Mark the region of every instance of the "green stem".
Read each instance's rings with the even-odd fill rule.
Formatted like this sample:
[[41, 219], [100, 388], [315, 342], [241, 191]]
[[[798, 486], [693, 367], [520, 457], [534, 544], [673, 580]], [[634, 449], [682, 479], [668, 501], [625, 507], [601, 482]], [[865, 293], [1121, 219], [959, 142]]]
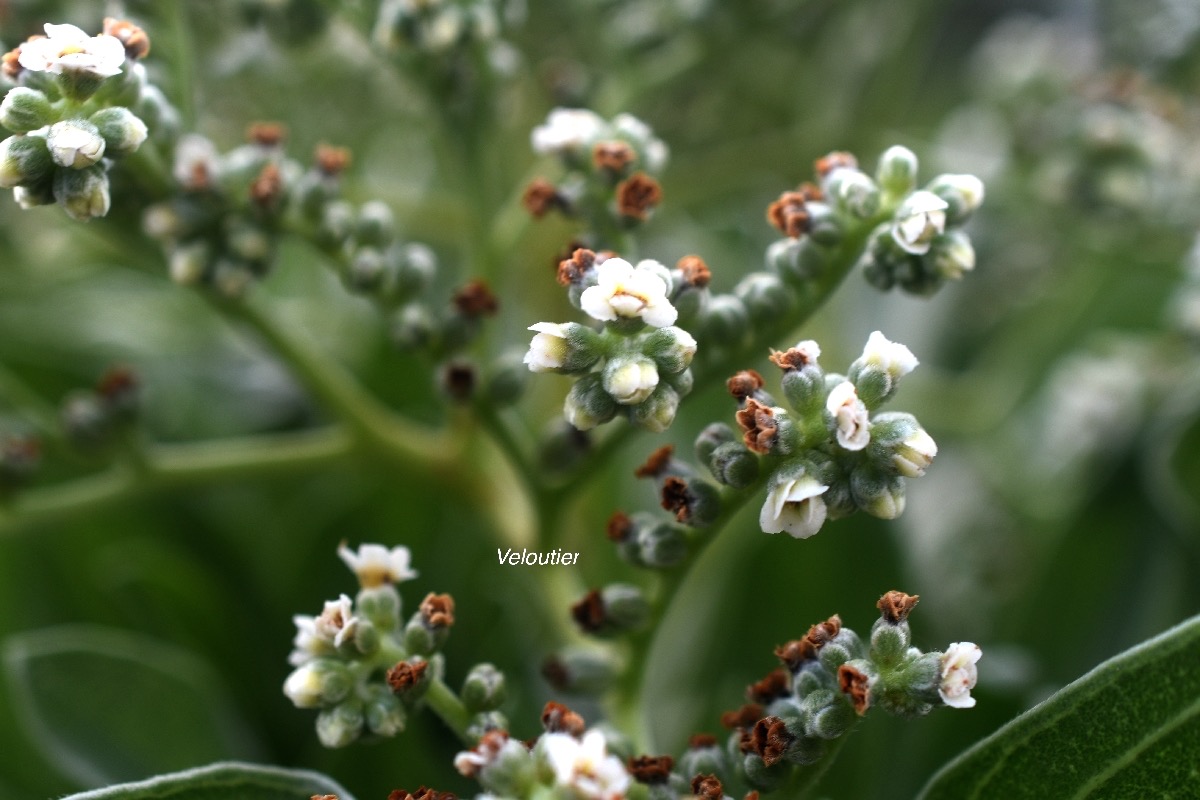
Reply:
[[847, 732], [831, 741], [826, 751], [819, 761], [814, 764], [802, 767], [794, 772], [794, 778], [787, 790], [786, 796], [799, 800], [805, 797], [818, 786], [819, 782], [832, 765], [851, 732]]
[[468, 747], [475, 745], [474, 739], [468, 733], [471, 715], [456, 694], [440, 679], [435, 678], [429, 685], [423, 699], [426, 704], [458, 737]]
[[174, 0], [171, 4], [171, 48], [174, 54], [174, 66], [175, 91], [178, 102], [184, 130], [195, 130], [196, 124], [195, 89], [193, 81], [194, 69], [194, 54], [192, 48], [193, 33], [188, 18], [187, 9], [188, 3], [183, 0]]

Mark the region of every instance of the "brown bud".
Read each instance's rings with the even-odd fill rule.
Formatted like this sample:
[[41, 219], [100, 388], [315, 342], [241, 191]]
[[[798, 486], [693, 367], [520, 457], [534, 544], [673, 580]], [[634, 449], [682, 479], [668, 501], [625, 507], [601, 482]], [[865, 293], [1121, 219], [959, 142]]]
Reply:
[[765, 765], [769, 767], [780, 761], [796, 738], [788, 731], [783, 720], [778, 717], [772, 716], [757, 720], [751, 732], [751, 750], [762, 758]]
[[283, 181], [279, 167], [273, 163], [266, 163], [249, 186], [249, 198], [261, 209], [268, 210], [278, 207], [283, 197]]
[[522, 196], [522, 203], [526, 210], [536, 219], [540, 219], [552, 210], [564, 208], [565, 204], [564, 199], [553, 184], [542, 178], [534, 178], [526, 187]]
[[644, 463], [635, 469], [634, 473], [636, 478], [661, 477], [669, 466], [674, 452], [674, 446], [669, 444], [660, 447], [653, 451]]
[[908, 595], [901, 591], [891, 590], [884, 594], [879, 600], [876, 605], [881, 612], [883, 618], [893, 625], [905, 621], [919, 600], [919, 595]]
[[740, 404], [764, 386], [765, 382], [761, 374], [751, 368], [737, 373], [727, 380], [726, 385], [729, 392]]
[[694, 795], [701, 800], [721, 800], [724, 794], [723, 786], [720, 780], [713, 774], [699, 775], [694, 777], [691, 783], [691, 788]]
[[429, 593], [420, 604], [419, 610], [424, 624], [430, 628], [444, 628], [451, 627], [455, 621], [454, 613], [455, 605], [452, 595]]
[[585, 274], [596, 262], [596, 253], [586, 248], [577, 248], [570, 257], [560, 262], [557, 275], [557, 280], [560, 285], [565, 286], [582, 283]]
[[265, 147], [276, 147], [280, 145], [287, 139], [287, 129], [283, 124], [275, 122], [254, 122], [248, 127], [246, 135], [248, 142]]
[[746, 692], [747, 699], [755, 703], [768, 704], [775, 699], [786, 696], [791, 692], [790, 672], [782, 668], [776, 668], [761, 680], [748, 686]]
[[864, 715], [868, 709], [870, 701], [869, 692], [869, 676], [848, 664], [842, 664], [839, 668], [837, 673], [840, 691], [849, 696], [856, 712], [860, 716]]
[[455, 307], [461, 315], [470, 319], [475, 319], [494, 315], [498, 309], [498, 301], [486, 281], [477, 278], [469, 281], [455, 291], [452, 300]]
[[396, 695], [402, 695], [410, 691], [421, 682], [428, 668], [428, 662], [424, 661], [411, 662], [405, 661], [400, 661], [387, 670], [386, 681]]
[[767, 210], [767, 220], [782, 233], [792, 238], [798, 238], [807, 232], [810, 218], [806, 205], [807, 199], [803, 193], [796, 191], [788, 191], [781, 194], [779, 198], [770, 204]]
[[603, 628], [607, 620], [603, 599], [599, 590], [593, 589], [586, 594], [583, 598], [571, 607], [571, 615], [581, 629], [587, 632], [596, 632]]
[[328, 177], [337, 177], [349, 167], [351, 160], [351, 154], [349, 149], [321, 143], [317, 145], [315, 152], [315, 162], [318, 170]]
[[150, 41], [144, 30], [131, 22], [110, 17], [106, 17], [103, 21], [103, 34], [115, 37], [120, 41], [124, 47], [127, 59], [132, 61], [144, 58], [150, 51]]
[[638, 172], [619, 184], [616, 191], [617, 210], [622, 216], [638, 220], [645, 220], [651, 210], [660, 204], [662, 197], [662, 190], [657, 181], [644, 173]]
[[816, 362], [809, 353], [803, 350], [795, 348], [791, 348], [785, 351], [778, 351], [772, 350], [769, 356], [769, 360], [785, 372], [801, 369]]
[[744, 432], [743, 441], [748, 449], [761, 454], [769, 453], [776, 440], [778, 429], [772, 408], [761, 403], [752, 398], [747, 398], [745, 407], [737, 411], [735, 415], [736, 420]]
[[703, 733], [694, 734], [689, 738], [688, 745], [689, 749], [704, 749], [718, 745], [718, 739], [714, 735]]
[[667, 782], [674, 765], [674, 760], [670, 755], [658, 756], [646, 756], [629, 757], [627, 764], [628, 770], [634, 779], [641, 783], [648, 784], [663, 783]]
[[814, 170], [818, 177], [823, 178], [827, 176], [834, 170], [840, 168], [857, 168], [857, 160], [855, 156], [849, 152], [839, 151], [835, 151], [817, 159], [814, 163]]
[[615, 511], [609, 519], [606, 528], [606, 534], [608, 539], [615, 542], [623, 542], [628, 540], [632, 536], [634, 528], [632, 520], [628, 515], [621, 511]]
[[702, 288], [708, 286], [711, 280], [711, 271], [702, 258], [696, 255], [687, 255], [677, 261], [676, 267], [681, 271], [684, 280], [688, 285], [698, 288]]
[[660, 501], [662, 508], [675, 514], [676, 521], [686, 524], [692, 519], [692, 504], [696, 501], [689, 489], [688, 482], [681, 478], [672, 476], [665, 479], [662, 487]]
[[551, 701], [545, 705], [541, 717], [541, 721], [545, 730], [550, 733], [566, 733], [577, 737], [582, 735], [586, 726], [584, 718], [564, 704]]
[[623, 141], [616, 140], [599, 142], [593, 147], [592, 154], [593, 164], [597, 170], [605, 170], [615, 174], [621, 174], [636, 158], [636, 154], [632, 147]]
[[723, 713], [720, 721], [722, 726], [731, 730], [750, 727], [764, 716], [764, 706], [754, 703], [750, 703], [742, 706], [736, 710]]

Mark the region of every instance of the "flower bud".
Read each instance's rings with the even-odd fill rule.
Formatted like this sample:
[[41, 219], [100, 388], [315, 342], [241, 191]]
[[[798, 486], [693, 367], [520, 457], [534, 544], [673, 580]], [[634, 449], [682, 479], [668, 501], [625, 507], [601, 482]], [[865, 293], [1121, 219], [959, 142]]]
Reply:
[[809, 216], [809, 226], [808, 235], [816, 244], [826, 247], [833, 247], [841, 243], [844, 234], [842, 223], [832, 207], [826, 203], [820, 202], [809, 202], [806, 206]]
[[97, 395], [91, 392], [75, 392], [68, 396], [63, 403], [61, 414], [61, 422], [67, 439], [72, 445], [85, 449], [95, 448], [108, 442], [112, 431], [112, 420], [108, 410]]
[[716, 739], [703, 736], [698, 736], [693, 738], [688, 748], [681, 756], [678, 762], [678, 772], [685, 776], [708, 775], [714, 775], [723, 780], [727, 779], [729, 767], [728, 760], [725, 752]]
[[371, 733], [384, 737], [394, 737], [405, 730], [407, 713], [400, 699], [383, 686], [373, 685], [367, 688], [370, 693], [363, 709], [366, 726]]
[[103, 109], [90, 116], [89, 121], [97, 128], [99, 135], [103, 137], [106, 145], [105, 153], [110, 157], [123, 156], [135, 152], [148, 137], [148, 128], [142, 120], [127, 108], [117, 106]]
[[460, 697], [467, 710], [473, 713], [494, 710], [502, 704], [506, 696], [505, 676], [493, 664], [481, 663], [473, 667], [465, 678]]
[[749, 487], [758, 479], [760, 468], [758, 457], [752, 453], [740, 442], [734, 441], [720, 445], [711, 454], [710, 458], [705, 462], [713, 476], [719, 483], [741, 489]]
[[413, 351], [428, 347], [434, 339], [436, 323], [429, 311], [425, 306], [414, 303], [403, 307], [393, 316], [390, 328], [390, 336], [396, 347], [403, 351]]
[[343, 276], [345, 285], [350, 291], [363, 294], [370, 294], [376, 292], [384, 283], [387, 267], [384, 254], [375, 247], [365, 246], [356, 249], [351, 257]]
[[636, 630], [642, 628], [649, 619], [650, 607], [641, 589], [631, 584], [616, 583], [603, 587], [600, 594], [604, 609], [605, 626], [614, 631], [621, 632]]
[[918, 164], [917, 155], [905, 147], [897, 145], [889, 148], [881, 155], [877, 166], [876, 179], [883, 191], [895, 197], [904, 197], [915, 187]]
[[387, 204], [380, 201], [368, 201], [359, 208], [355, 225], [354, 236], [359, 245], [383, 248], [391, 244], [395, 234], [395, 221], [393, 212]]
[[629, 407], [628, 414], [630, 422], [646, 430], [657, 433], [664, 431], [672, 424], [679, 405], [680, 396], [677, 390], [666, 383], [660, 383], [651, 395], [642, 403]]
[[735, 348], [746, 338], [749, 331], [748, 313], [744, 302], [738, 297], [728, 294], [714, 295], [699, 319], [699, 323], [705, 340], [719, 343], [726, 348]]
[[766, 251], [767, 268], [778, 274], [785, 282], [798, 287], [807, 285], [824, 273], [828, 263], [828, 253], [809, 236], [797, 239], [785, 238], [772, 243]]
[[591, 447], [590, 435], [577, 429], [560, 418], [550, 422], [538, 443], [538, 463], [546, 470], [553, 473], [565, 473], [574, 468], [589, 451]]
[[498, 408], [514, 405], [523, 395], [529, 382], [529, 371], [524, 364], [520, 352], [509, 350], [495, 359], [488, 367], [484, 380], [483, 393], [489, 403]]
[[887, 670], [900, 663], [911, 643], [911, 636], [908, 622], [904, 620], [893, 623], [881, 617], [872, 625], [869, 653], [869, 658], [882, 670]]
[[917, 191], [907, 197], [895, 213], [891, 229], [893, 239], [898, 246], [908, 253], [923, 254], [927, 252], [933, 239], [944, 231], [946, 225], [948, 204], [944, 199], [929, 191]]
[[934, 239], [927, 256], [937, 274], [947, 279], [960, 280], [965, 272], [973, 270], [975, 266], [975, 252], [969, 236], [965, 232], [956, 229], [948, 231]]
[[879, 211], [880, 203], [880, 188], [869, 176], [857, 169], [842, 168], [832, 171], [826, 182], [826, 195], [837, 203], [838, 208], [858, 219], [869, 219]]
[[901, 477], [876, 471], [866, 465], [857, 468], [851, 473], [850, 488], [855, 504], [862, 510], [871, 515], [881, 519], [894, 519], [902, 513], [906, 503], [905, 485]]
[[551, 371], [568, 373], [585, 372], [597, 362], [603, 354], [603, 344], [600, 334], [587, 326], [572, 322], [560, 323], [539, 322], [528, 328], [536, 333], [524, 358], [524, 362], [532, 372], [544, 372]]
[[56, 201], [71, 218], [86, 222], [93, 218], [105, 216], [110, 208], [109, 182], [108, 177], [101, 164], [84, 169], [63, 169], [55, 171], [53, 189]]
[[679, 373], [688, 368], [697, 349], [696, 340], [687, 331], [674, 325], [656, 329], [643, 337], [640, 348], [642, 353], [654, 360], [659, 369], [663, 372], [669, 374]]
[[938, 693], [940, 698], [946, 705], [957, 708], [972, 708], [975, 704], [975, 699], [970, 696], [970, 690], [975, 687], [977, 680], [977, 669], [975, 665], [982, 655], [980, 647], [971, 642], [960, 642], [949, 645], [945, 653], [940, 655]]
[[720, 446], [726, 443], [740, 441], [740, 439], [728, 424], [721, 422], [717, 422], [709, 425], [700, 432], [694, 444], [695, 459], [701, 463], [708, 463], [714, 451]]
[[106, 144], [97, 127], [89, 121], [78, 119], [69, 119], [53, 124], [46, 135], [46, 144], [55, 163], [63, 167], [74, 169], [83, 169], [98, 163], [105, 153]]
[[811, 715], [806, 724], [805, 728], [808, 735], [822, 739], [835, 739], [847, 733], [857, 721], [857, 716], [849, 703], [836, 699]]
[[335, 748], [347, 746], [358, 739], [362, 731], [365, 720], [361, 701], [352, 699], [319, 713], [316, 722], [316, 730], [318, 738], [322, 745], [328, 748]]
[[404, 299], [412, 297], [424, 290], [432, 280], [437, 271], [437, 259], [432, 249], [420, 243], [411, 243], [394, 247], [395, 268], [394, 283], [390, 288], [390, 296], [395, 299]]
[[284, 694], [299, 708], [314, 708], [327, 707], [339, 702], [349, 694], [353, 686], [353, 680], [347, 667], [342, 662], [326, 658], [313, 658], [302, 664], [286, 678], [283, 688]]
[[618, 404], [605, 389], [601, 376], [595, 373], [590, 373], [580, 377], [572, 387], [566, 398], [564, 406], [564, 419], [578, 430], [587, 430], [611, 420], [617, 414]]
[[894, 395], [898, 380], [914, 370], [919, 362], [909, 349], [902, 344], [889, 341], [880, 331], [874, 331], [869, 337], [861, 356], [851, 364], [847, 376], [854, 384], [859, 397], [870, 408], [874, 408]]
[[508, 718], [500, 711], [492, 710], [478, 713], [472, 716], [467, 728], [468, 738], [477, 739], [490, 732], [496, 731], [503, 732], [510, 728]]
[[573, 648], [558, 653], [550, 657], [543, 665], [542, 674], [555, 689], [572, 694], [597, 695], [608, 689], [615, 681], [618, 675], [618, 666], [611, 654], [605, 651], [577, 648]]
[[972, 174], [944, 174], [933, 178], [925, 188], [926, 192], [932, 193], [946, 203], [945, 214], [947, 224], [954, 226], [964, 224], [983, 202], [985, 191], [983, 182]]
[[688, 551], [687, 542], [681, 529], [675, 525], [667, 522], [637, 524], [634, 542], [637, 548], [637, 561], [647, 567], [663, 569], [672, 567], [680, 563], [686, 556]]
[[48, 98], [43, 92], [22, 85], [11, 89], [0, 104], [0, 125], [16, 134], [24, 134], [51, 124], [55, 118], [54, 111]]
[[31, 185], [13, 187], [13, 198], [20, 208], [27, 210], [39, 206], [53, 204], [55, 200], [53, 193], [53, 180], [44, 180]]
[[33, 185], [41, 182], [52, 174], [55, 167], [45, 139], [39, 136], [14, 135], [0, 142], [0, 187], [11, 188], [23, 185]]
[[339, 247], [348, 239], [352, 232], [354, 223], [354, 214], [353, 207], [345, 201], [333, 201], [326, 204], [323, 209], [315, 236], [315, 240], [319, 246], [327, 250], [335, 250]]
[[796, 302], [795, 296], [778, 275], [764, 272], [754, 272], [744, 277], [734, 288], [733, 294], [742, 301], [751, 320], [772, 320], [791, 311]]
[[778, 789], [791, 772], [788, 763], [782, 760], [768, 767], [760, 755], [749, 753], [743, 757], [742, 767], [747, 784], [759, 792], [769, 792]]
[[203, 280], [209, 264], [210, 250], [208, 245], [202, 241], [176, 247], [170, 251], [168, 263], [169, 273], [172, 280], [181, 285], [196, 285]]

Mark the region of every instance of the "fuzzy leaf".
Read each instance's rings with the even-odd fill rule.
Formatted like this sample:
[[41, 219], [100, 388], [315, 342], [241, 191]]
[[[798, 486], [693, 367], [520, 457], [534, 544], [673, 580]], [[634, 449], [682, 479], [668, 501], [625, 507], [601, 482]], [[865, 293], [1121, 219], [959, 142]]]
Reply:
[[341, 800], [355, 800], [350, 794], [331, 779], [319, 773], [232, 762], [224, 762], [135, 782], [74, 794], [62, 800], [232, 800], [300, 800], [316, 795], [334, 794]]
[[985, 798], [1124, 798], [1200, 796], [1200, 677], [1200, 617], [1196, 617], [1111, 659], [966, 751], [936, 774], [920, 795], [925, 800]]

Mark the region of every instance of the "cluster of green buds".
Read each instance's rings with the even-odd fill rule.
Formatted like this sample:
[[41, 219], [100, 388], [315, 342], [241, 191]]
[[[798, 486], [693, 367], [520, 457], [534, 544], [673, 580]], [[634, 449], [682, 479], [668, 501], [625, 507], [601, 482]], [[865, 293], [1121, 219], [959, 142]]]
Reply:
[[696, 341], [687, 331], [673, 325], [679, 314], [668, 298], [675, 280], [671, 272], [655, 260], [641, 260], [636, 266], [623, 259], [579, 249], [559, 266], [559, 281], [566, 286], [572, 303], [603, 325], [600, 329], [578, 323], [537, 323], [529, 328], [536, 332], [523, 361], [535, 372], [556, 372], [577, 377], [565, 401], [564, 416], [577, 430], [588, 430], [621, 414], [638, 426], [654, 432], [664, 431], [673, 421], [681, 398], [693, 387], [689, 366], [696, 351]]
[[160, 92], [147, 83], [144, 67], [137, 61], [149, 52], [149, 40], [142, 30], [128, 22], [107, 18], [102, 35], [90, 36], [73, 25], [45, 24], [45, 36], [34, 36], [3, 57], [2, 76], [14, 84], [0, 103], [0, 124], [14, 134], [0, 142], [0, 186], [14, 189], [14, 198], [22, 208], [56, 203], [72, 218], [83, 221], [107, 215], [111, 204], [109, 171], [115, 162], [136, 152], [149, 135], [149, 125], [168, 124], [173, 113]]
[[751, 798], [783, 787], [824, 757], [833, 741], [847, 734], [870, 709], [877, 707], [902, 718], [922, 715], [939, 706], [970, 708], [975, 702], [970, 693], [976, 682], [980, 649], [972, 643], [952, 643], [945, 652], [923, 652], [912, 646], [907, 617], [919, 598], [895, 591], [886, 593], [877, 604], [881, 612], [866, 643], [836, 615], [811, 627], [805, 636], [776, 648], [775, 654], [784, 665], [746, 688], [747, 704], [722, 715], [721, 724], [732, 731], [723, 747], [715, 736], [697, 734], [681, 757], [643, 756], [629, 759], [628, 768], [652, 800], [675, 800], [686, 797], [725, 799], [736, 785], [747, 787]]
[[556, 155], [567, 172], [556, 184], [540, 177], [528, 185], [523, 198], [525, 206], [536, 219], [553, 210], [585, 220], [593, 233], [603, 236], [621, 232], [646, 221], [661, 201], [662, 189], [656, 178], [666, 166], [668, 149], [644, 122], [626, 113], [618, 114], [609, 122], [588, 109], [555, 108], [545, 122], [532, 131], [531, 140], [535, 153]]
[[500, 32], [501, 15], [496, 0], [383, 0], [379, 8], [374, 33], [376, 43], [389, 52], [413, 51], [437, 55], [475, 44], [486, 44], [496, 40]]
[[91, 455], [112, 454], [114, 449], [130, 443], [126, 440], [134, 432], [141, 405], [139, 379], [129, 367], [117, 366], [107, 370], [91, 390], [78, 390], [67, 395], [61, 406], [60, 416], [65, 440], [81, 452]]
[[768, 493], [760, 515], [761, 530], [770, 533], [786, 531], [795, 538], [806, 538], [818, 532], [827, 518], [838, 519], [860, 510], [882, 519], [893, 519], [905, 509], [905, 478], [921, 477], [938, 451], [934, 441], [910, 413], [877, 411], [896, 392], [899, 380], [917, 366], [917, 360], [905, 346], [889, 341], [878, 331], [871, 334], [861, 356], [852, 363], [846, 375], [824, 372], [817, 361], [821, 351], [815, 341], [805, 340], [786, 351], [772, 353], [771, 359], [783, 372], [781, 387], [790, 409], [779, 406], [764, 389], [764, 378], [752, 369], [738, 373], [727, 384], [740, 405], [735, 417], [743, 435], [739, 439], [731, 427], [720, 422], [708, 427], [696, 441], [697, 456], [718, 482], [737, 488], [751, 487], [766, 473]]
[[975, 267], [973, 244], [962, 228], [983, 202], [984, 186], [976, 176], [963, 174], [940, 174], [918, 190], [916, 180], [918, 163], [914, 152], [895, 145], [881, 155], [874, 178], [859, 169], [853, 154], [836, 152], [817, 160], [815, 167], [818, 183], [805, 183], [793, 191], [786, 192], [768, 208], [768, 218], [787, 237], [772, 244], [767, 251], [767, 266], [800, 290], [821, 278], [832, 260], [848, 245], [862, 251], [857, 262], [867, 280], [882, 291], [896, 287], [918, 295], [930, 295], [947, 280], [955, 280]]
[[[408, 621], [403, 620], [401, 597], [395, 584], [415, 577], [407, 547], [364, 544], [356, 552], [342, 544], [337, 553], [358, 578], [361, 589], [353, 600], [345, 594], [325, 603], [320, 616], [294, 616], [297, 631], [289, 661], [294, 668], [283, 685], [284, 694], [299, 708], [317, 708], [316, 732], [325, 747], [343, 747], [365, 735], [391, 738], [404, 730], [409, 713], [421, 702], [436, 702], [430, 694], [453, 696], [442, 682], [444, 662], [440, 652], [454, 623], [454, 601], [449, 595], [428, 594]], [[507, 723], [497, 710], [505, 696], [504, 676], [489, 664], [478, 664], [468, 673], [460, 698], [453, 701], [467, 715], [475, 737]]]

